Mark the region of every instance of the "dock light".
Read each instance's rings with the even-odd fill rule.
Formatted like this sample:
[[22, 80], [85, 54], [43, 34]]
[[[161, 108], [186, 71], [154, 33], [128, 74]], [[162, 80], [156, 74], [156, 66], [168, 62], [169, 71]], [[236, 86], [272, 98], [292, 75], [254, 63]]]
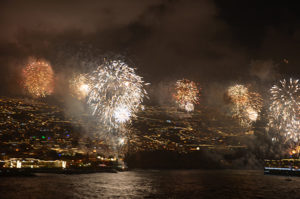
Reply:
[[66, 167], [66, 161], [62, 161], [62, 168], [65, 169]]
[[16, 168], [22, 168], [22, 162], [18, 160], [16, 164]]

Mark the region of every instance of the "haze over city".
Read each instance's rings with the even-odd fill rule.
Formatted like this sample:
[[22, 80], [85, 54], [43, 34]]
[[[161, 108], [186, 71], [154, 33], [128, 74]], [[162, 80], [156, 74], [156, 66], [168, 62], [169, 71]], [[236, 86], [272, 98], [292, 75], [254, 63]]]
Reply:
[[[299, 9], [293, 2], [282, 2], [197, 0], [161, 0], [71, 1], [3, 0], [0, 4], [0, 172], [1, 179], [0, 186], [4, 191], [4, 198], [44, 198], [41, 194], [46, 191], [50, 193], [46, 198], [52, 198], [56, 195], [66, 198], [109, 198], [113, 197], [130, 198], [199, 198], [201, 194], [205, 198], [254, 198], [299, 197], [288, 192], [297, 186], [298, 178], [287, 178], [291, 186], [285, 185], [286, 176], [299, 176], [300, 107], [299, 30]], [[59, 182], [64, 187], [73, 187], [74, 191], [62, 192], [57, 190]], [[219, 189], [220, 193], [210, 194], [210, 189]], [[81, 186], [90, 187], [81, 193]], [[30, 189], [25, 188], [27, 183], [32, 183]], [[229, 190], [237, 185], [237, 192]], [[44, 186], [55, 183], [47, 190]], [[189, 188], [184, 181], [192, 183]], [[154, 184], [165, 184], [160, 188]], [[280, 192], [276, 186], [286, 190]], [[77, 175], [79, 180], [72, 182]], [[255, 186], [256, 180], [262, 183]], [[207, 183], [202, 186], [203, 178]], [[266, 185], [266, 190], [260, 187]], [[44, 185], [35, 189], [39, 184]]]

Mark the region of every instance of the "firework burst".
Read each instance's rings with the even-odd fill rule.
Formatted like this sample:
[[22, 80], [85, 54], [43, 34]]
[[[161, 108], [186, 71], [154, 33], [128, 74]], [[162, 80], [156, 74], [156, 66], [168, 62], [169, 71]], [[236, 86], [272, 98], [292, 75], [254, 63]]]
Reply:
[[24, 88], [34, 97], [44, 97], [53, 93], [54, 85], [54, 73], [51, 66], [48, 62], [41, 60], [39, 61], [33, 61], [28, 64], [23, 70], [23, 80]]
[[123, 62], [119, 60], [115, 61], [106, 61], [94, 71], [89, 75], [90, 88], [89, 93], [87, 97], [87, 101], [92, 110], [92, 114], [98, 117], [100, 122], [109, 128], [118, 128], [120, 125], [130, 121], [130, 118], [135, 116], [135, 114], [139, 109], [144, 98], [147, 94], [146, 90], [143, 88], [145, 84], [141, 77], [135, 74], [135, 70]]
[[81, 100], [85, 99], [88, 94], [90, 87], [88, 80], [86, 76], [88, 75], [84, 74], [78, 74], [80, 75], [75, 75], [70, 79], [69, 84], [72, 95], [75, 97], [79, 100]]
[[235, 85], [228, 88], [227, 95], [228, 96], [232, 106], [231, 107], [232, 116], [235, 118], [239, 119], [240, 123], [243, 127], [250, 127], [253, 122], [256, 121], [259, 115], [260, 111], [262, 107], [262, 99], [259, 93], [249, 91], [248, 87], [247, 87], [243, 85]]
[[188, 112], [190, 112], [194, 110], [194, 106], [199, 103], [199, 99], [200, 93], [199, 95], [199, 90], [196, 83], [192, 81], [185, 79], [181, 79], [183, 80], [178, 80], [175, 85], [175, 93], [173, 96], [175, 100], [179, 107], [180, 108], [185, 110]]
[[270, 89], [271, 97], [271, 104], [269, 110], [269, 127], [276, 129], [279, 134], [285, 136], [287, 142], [288, 141], [299, 142], [300, 134], [300, 86], [298, 78], [295, 80], [291, 78], [288, 82], [286, 79], [280, 81], [279, 85], [275, 85]]

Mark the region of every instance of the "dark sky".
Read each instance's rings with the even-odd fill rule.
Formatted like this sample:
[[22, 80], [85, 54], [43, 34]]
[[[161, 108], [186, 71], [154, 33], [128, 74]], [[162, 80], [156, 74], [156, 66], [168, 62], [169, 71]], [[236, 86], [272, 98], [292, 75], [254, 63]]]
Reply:
[[21, 1], [3, 0], [0, 3], [0, 90], [2, 95], [6, 95], [19, 92], [20, 70], [24, 65], [29, 57], [43, 58], [50, 61], [58, 77], [64, 79], [74, 70], [85, 71], [92, 66], [104, 55], [118, 54], [127, 57], [138, 69], [138, 73], [145, 77], [145, 81], [155, 84], [180, 78], [188, 78], [201, 82], [245, 81], [250, 78], [257, 78], [263, 81], [276, 74], [296, 77], [300, 77], [300, 59], [298, 55], [300, 51], [300, 13], [299, 7], [286, 1], [274, 2], [276, 1], [204, 0], [100, 0], [96, 1], [60, 0], [25, 0]]

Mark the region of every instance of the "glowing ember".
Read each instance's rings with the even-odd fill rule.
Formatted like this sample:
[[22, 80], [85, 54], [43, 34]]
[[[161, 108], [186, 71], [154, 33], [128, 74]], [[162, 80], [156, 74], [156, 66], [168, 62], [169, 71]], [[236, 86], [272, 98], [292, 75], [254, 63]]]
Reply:
[[129, 111], [127, 107], [123, 106], [119, 107], [117, 107], [114, 112], [114, 115], [113, 115], [116, 121], [120, 123], [123, 123], [129, 120], [131, 116], [131, 112]]

